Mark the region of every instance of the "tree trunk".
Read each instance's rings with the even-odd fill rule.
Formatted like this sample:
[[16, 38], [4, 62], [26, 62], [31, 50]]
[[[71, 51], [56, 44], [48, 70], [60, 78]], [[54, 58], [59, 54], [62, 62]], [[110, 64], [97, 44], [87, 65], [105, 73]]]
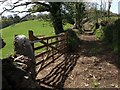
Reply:
[[82, 26], [82, 21], [84, 17], [85, 12], [84, 14], [85, 8], [84, 3], [82, 2], [78, 2], [74, 5], [76, 5], [76, 29], [77, 29], [81, 32], [79, 33], [83, 33], [83, 26], [82, 28], [83, 24]]
[[59, 2], [52, 2], [50, 3], [51, 5], [51, 9], [50, 10], [52, 18], [51, 18], [53, 22], [53, 26], [55, 30], [55, 33], [56, 35], [60, 33], [64, 32], [62, 22], [61, 8], [61, 3]]
[[108, 2], [108, 20], [110, 18], [110, 14], [111, 2]]
[[76, 29], [80, 30], [80, 14], [79, 10], [80, 8], [78, 3], [76, 3], [76, 24], [75, 25]]

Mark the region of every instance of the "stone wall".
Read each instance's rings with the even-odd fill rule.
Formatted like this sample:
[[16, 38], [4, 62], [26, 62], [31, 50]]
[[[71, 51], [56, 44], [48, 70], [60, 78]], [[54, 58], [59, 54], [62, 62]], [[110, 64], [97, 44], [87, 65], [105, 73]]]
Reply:
[[32, 66], [31, 58], [30, 60], [28, 57], [21, 55], [15, 55], [16, 56], [12, 57], [13, 56], [6, 58], [2, 60], [2, 88], [6, 90], [9, 90], [14, 88], [18, 89], [23, 88], [40, 88], [36, 81], [35, 80], [32, 76], [32, 72], [34, 68], [31, 68]]
[[40, 88], [36, 81], [35, 80], [36, 73], [35, 72], [36, 67], [35, 66], [35, 62], [34, 53], [32, 49], [31, 45], [28, 39], [23, 35], [19, 35], [15, 37], [14, 41], [14, 45], [15, 55], [13, 56], [11, 56], [2, 60], [2, 89], [9, 90], [14, 89], [14, 88], [18, 90], [21, 88]]

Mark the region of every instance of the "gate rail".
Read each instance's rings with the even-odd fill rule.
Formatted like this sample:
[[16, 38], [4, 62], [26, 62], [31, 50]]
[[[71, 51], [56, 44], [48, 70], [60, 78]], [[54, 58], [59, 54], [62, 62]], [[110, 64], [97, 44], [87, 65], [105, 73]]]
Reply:
[[[57, 59], [65, 53], [67, 52], [67, 35], [68, 34], [64, 33], [58, 35], [46, 37], [42, 36], [38, 35], [40, 36], [35, 36], [33, 33], [33, 31], [29, 31], [29, 39], [31, 43], [33, 50], [35, 54], [36, 64], [36, 66], [38, 66], [37, 74], [46, 67]], [[40, 51], [39, 53], [35, 53], [38, 51]], [[34, 44], [39, 43], [39, 46], [38, 44], [36, 45]]]

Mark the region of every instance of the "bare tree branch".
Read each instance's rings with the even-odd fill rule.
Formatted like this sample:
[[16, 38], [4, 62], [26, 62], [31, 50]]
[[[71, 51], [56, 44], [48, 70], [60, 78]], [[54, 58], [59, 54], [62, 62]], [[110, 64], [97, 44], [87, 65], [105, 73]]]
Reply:
[[31, 11], [8, 11], [10, 12], [20, 14], [18, 13], [22, 13], [26, 12], [26, 13]]
[[[22, 6], [26, 6], [27, 8], [27, 5], [34, 4], [39, 4], [44, 6], [48, 8], [50, 8], [50, 5], [45, 3], [39, 2], [27, 2], [23, 3], [20, 4], [16, 5], [15, 5], [11, 8], [10, 9], [4, 8], [3, 12], [0, 13], [1, 16], [4, 12], [13, 10], [14, 9], [17, 7]], [[14, 3], [19, 3], [19, 1], [18, 1]], [[44, 10], [47, 11], [49, 11], [49, 9]], [[43, 10], [42, 9], [42, 11], [43, 11]]]
[[6, 2], [6, 0], [5, 0], [1, 1], [0, 2], [2, 4]]
[[27, 14], [23, 17], [19, 20], [21, 21], [28, 16], [32, 14], [33, 13], [28, 13], [30, 14]]
[[14, 3], [12, 4], [16, 4], [19, 3], [21, 3], [19, 2], [23, 0], [19, 0]]

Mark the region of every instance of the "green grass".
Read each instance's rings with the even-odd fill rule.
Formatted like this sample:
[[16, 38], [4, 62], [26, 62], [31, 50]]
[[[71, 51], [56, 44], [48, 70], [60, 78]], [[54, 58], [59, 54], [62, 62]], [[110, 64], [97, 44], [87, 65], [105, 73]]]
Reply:
[[[54, 33], [54, 29], [50, 24], [49, 22], [36, 20], [29, 20], [31, 21], [27, 21], [13, 25], [12, 25], [1, 30], [0, 29], [0, 33], [2, 33], [2, 37], [6, 43], [6, 46], [2, 49], [0, 51], [0, 55], [1, 55], [0, 58], [4, 58], [10, 56], [8, 55], [14, 54], [14, 47], [13, 45], [14, 41], [13, 43], [14, 39], [14, 36], [18, 34], [22, 34], [27, 36], [28, 38], [28, 30], [32, 30], [33, 31], [35, 35], [41, 35], [50, 36], [55, 35]], [[71, 26], [70, 24], [66, 24], [64, 27], [64, 29], [66, 29]], [[1, 53], [1, 51], [2, 52], [2, 56]]]

